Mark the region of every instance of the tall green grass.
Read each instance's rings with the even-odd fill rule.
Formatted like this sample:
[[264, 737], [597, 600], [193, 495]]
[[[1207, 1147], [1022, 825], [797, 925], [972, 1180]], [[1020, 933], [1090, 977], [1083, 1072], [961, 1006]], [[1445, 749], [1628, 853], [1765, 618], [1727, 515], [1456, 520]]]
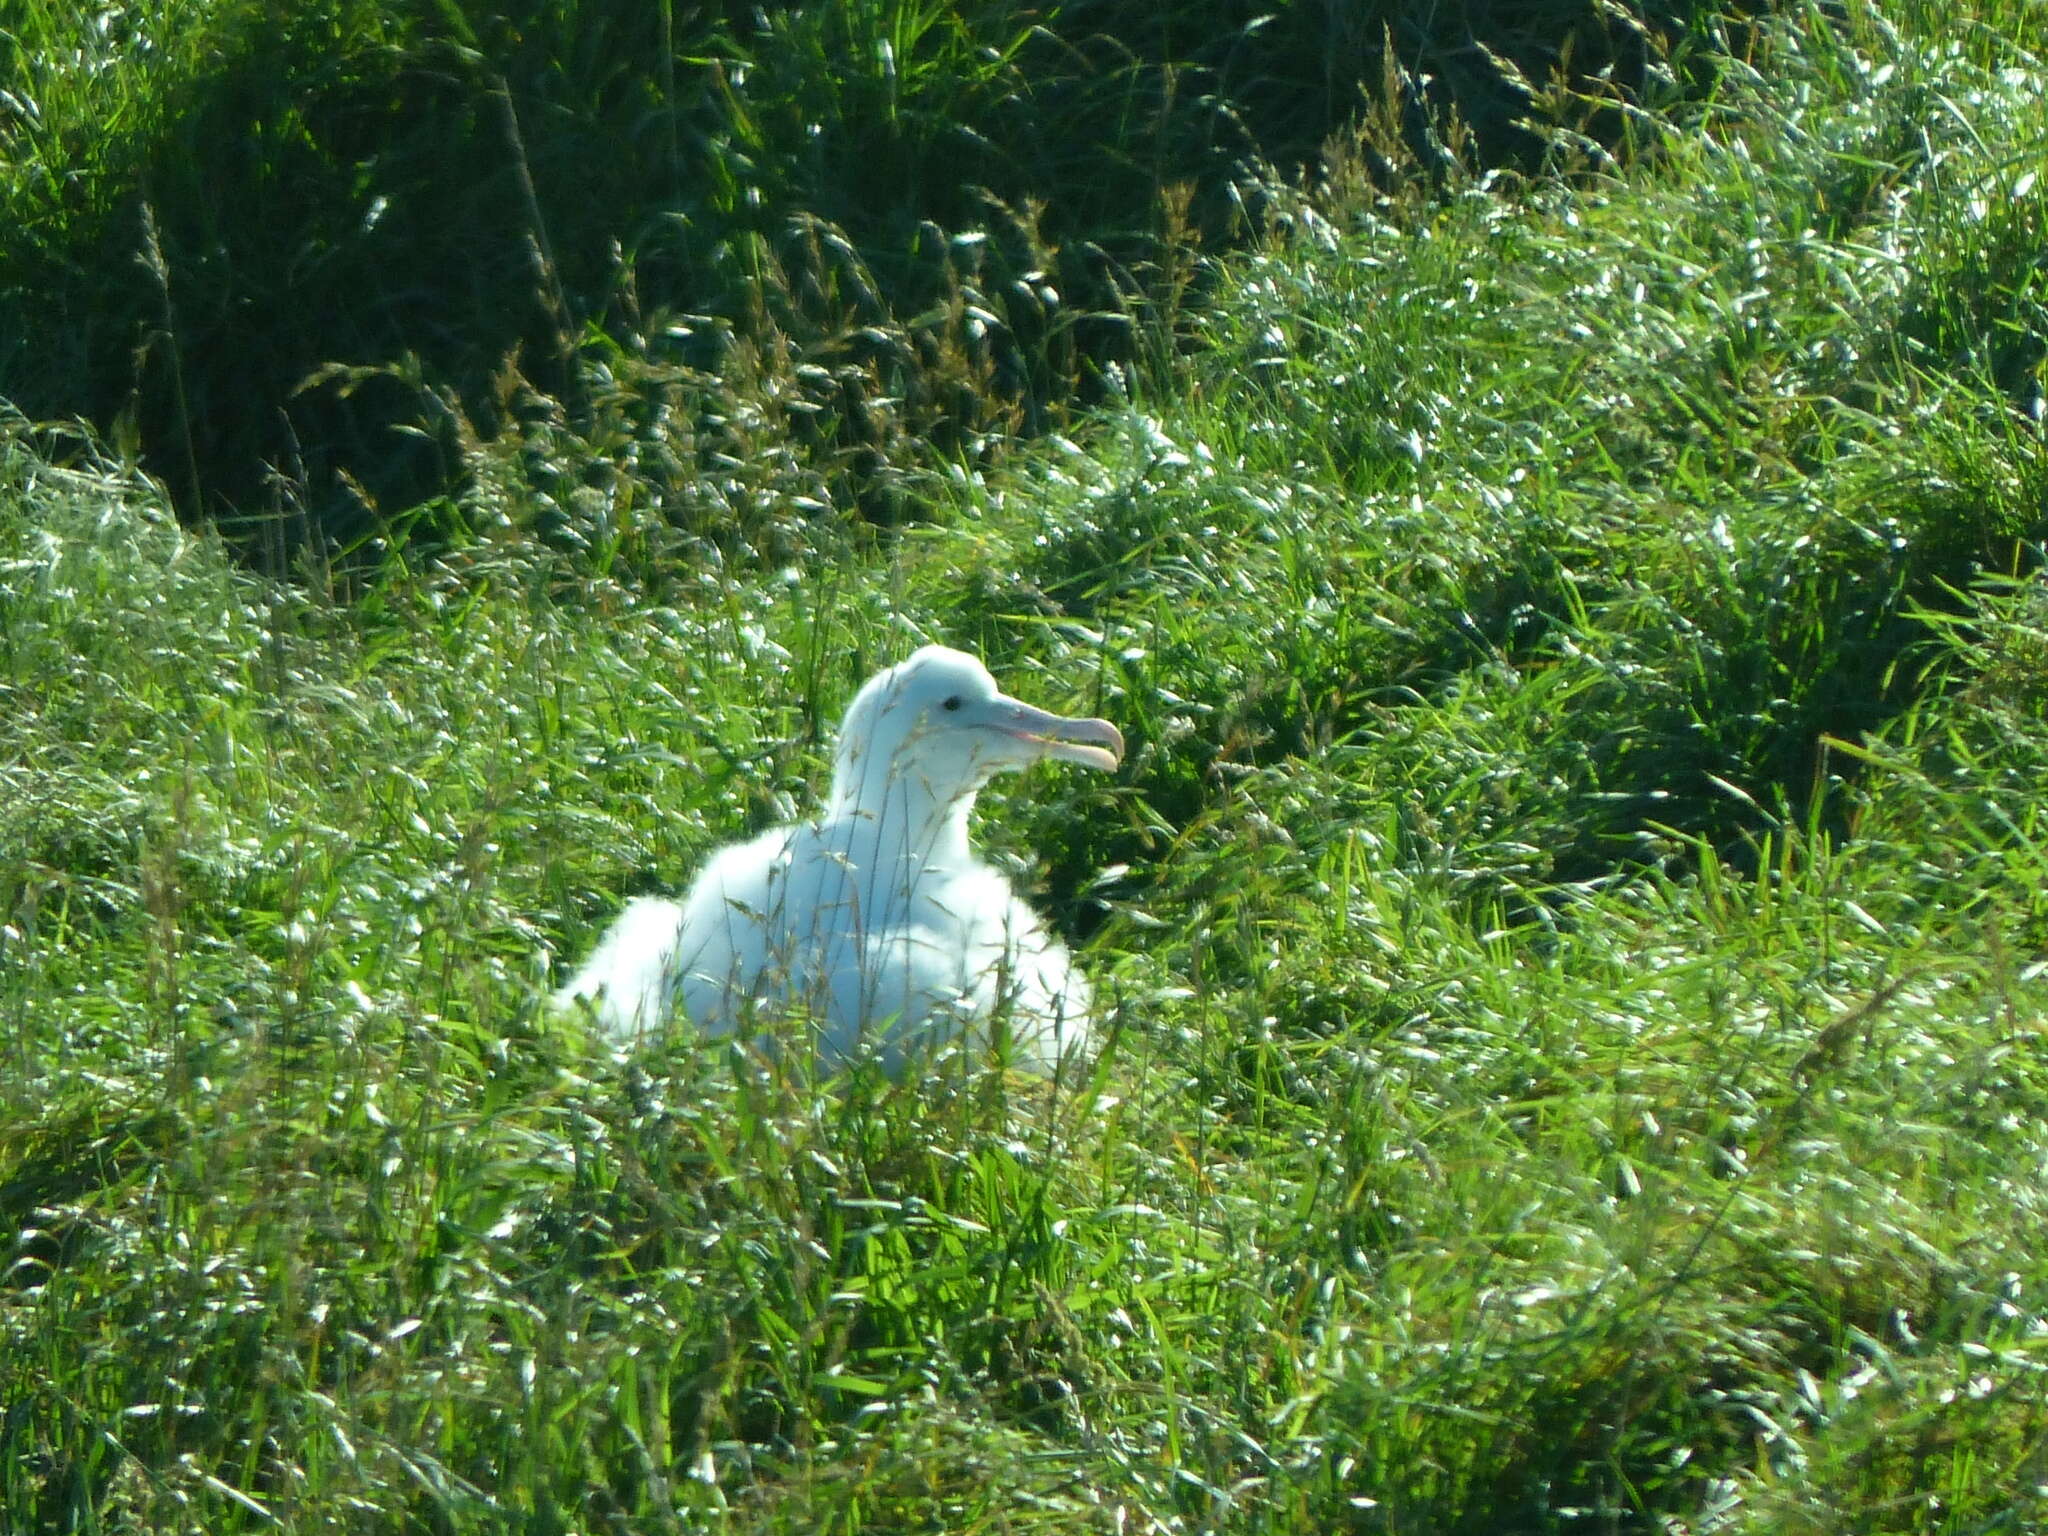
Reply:
[[[1005, 466], [910, 478], [922, 517], [890, 538], [787, 539], [776, 566], [679, 554], [633, 478], [556, 490], [507, 444], [464, 440], [463, 538], [387, 558], [348, 595], [260, 578], [172, 517], [160, 489], [9, 418], [0, 464], [0, 1216], [0, 1527], [28, 1530], [758, 1531], [2023, 1532], [2044, 1522], [2048, 975], [2043, 446], [2038, 413], [2040, 74], [2028, 13], [1984, 10], [1962, 35], [1904, 8], [1773, 29], [1707, 101], [1640, 127], [1643, 163], [1525, 198], [1456, 177], [1437, 194], [1291, 204], [1276, 239], [1222, 271], [1182, 393], [1133, 393]], [[1094, 1076], [1034, 1089], [947, 1059], [926, 1080], [837, 1082], [711, 1047], [621, 1058], [541, 1008], [550, 959], [581, 950], [629, 891], [674, 887], [710, 846], [807, 806], [835, 713], [867, 671], [928, 637], [976, 646], [1020, 693], [1118, 720], [1132, 748], [1116, 781], [1041, 773], [990, 796], [980, 831], [1081, 947], [1111, 1041]]]
[[1117, 373], [1174, 356], [1200, 256], [1256, 232], [1270, 198], [1378, 95], [1370, 146], [1382, 177], [1439, 173], [1453, 142], [1495, 163], [1540, 161], [1551, 114], [1528, 81], [1580, 79], [1590, 92], [1641, 103], [1669, 92], [1664, 54], [1710, 55], [1692, 6], [1606, 7], [1570, 0], [1445, 16], [1413, 4], [1183, 7], [1159, 17], [1123, 6], [899, 1], [716, 8], [521, 0], [513, 5], [333, 2], [294, 10], [213, 0], [149, 10], [23, 4], [0, 49], [0, 394], [38, 419], [88, 418], [167, 483], [187, 517], [220, 518], [248, 556], [281, 574], [301, 555], [456, 532], [471, 436], [530, 445], [542, 497], [579, 489], [654, 501], [653, 515], [733, 545], [787, 545], [790, 505], [893, 523], [913, 512], [905, 474], [1053, 428], [1102, 398]]

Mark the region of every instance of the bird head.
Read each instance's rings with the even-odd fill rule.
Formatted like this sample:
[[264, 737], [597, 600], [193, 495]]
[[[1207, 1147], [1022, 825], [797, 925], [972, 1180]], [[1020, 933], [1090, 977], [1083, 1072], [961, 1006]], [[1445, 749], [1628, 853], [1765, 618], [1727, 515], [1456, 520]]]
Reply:
[[836, 751], [832, 811], [872, 813], [901, 795], [929, 796], [943, 808], [975, 793], [992, 775], [1051, 758], [1105, 771], [1118, 767], [1124, 747], [1120, 731], [1106, 719], [1061, 717], [1002, 694], [986, 667], [967, 653], [934, 644], [878, 674], [861, 687], [842, 721]]

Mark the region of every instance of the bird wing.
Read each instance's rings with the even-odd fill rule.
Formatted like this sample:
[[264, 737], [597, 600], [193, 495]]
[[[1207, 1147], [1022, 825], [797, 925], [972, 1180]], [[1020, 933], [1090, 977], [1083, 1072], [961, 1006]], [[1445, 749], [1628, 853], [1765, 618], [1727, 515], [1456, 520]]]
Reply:
[[678, 943], [683, 925], [683, 908], [671, 900], [644, 897], [631, 900], [572, 979], [555, 994], [556, 1007], [568, 1010], [579, 1001], [588, 1003], [600, 1025], [615, 1033], [632, 1035], [657, 1028], [668, 1011]]
[[783, 827], [717, 851], [695, 877], [683, 903], [674, 983], [685, 1013], [698, 1028], [712, 1035], [730, 1032], [738, 1009], [760, 994], [772, 969], [785, 912], [792, 845], [799, 830]]

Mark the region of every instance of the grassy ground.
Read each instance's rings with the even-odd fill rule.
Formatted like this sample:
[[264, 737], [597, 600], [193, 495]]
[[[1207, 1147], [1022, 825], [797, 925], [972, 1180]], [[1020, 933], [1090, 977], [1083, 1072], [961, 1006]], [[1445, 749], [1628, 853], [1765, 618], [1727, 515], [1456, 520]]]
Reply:
[[[258, 579], [170, 517], [160, 491], [11, 420], [0, 453], [0, 1231], [0, 1527], [30, 1531], [678, 1531], [2026, 1532], [2048, 1522], [2048, 603], [2036, 569], [2048, 523], [2041, 26], [2030, 10], [1979, 6], [1975, 27], [1905, 5], [1772, 33], [1707, 101], [1642, 124], [1635, 169], [1517, 198], [1458, 177], [1431, 196], [1299, 198], [1271, 244], [1220, 271], [1197, 355], [1006, 468], [917, 478], [923, 524], [885, 539], [798, 520], [765, 558], [727, 558], [630, 493], [535, 495], [532, 464], [472, 439], [460, 539], [434, 559], [393, 557], [350, 600]], [[1118, 720], [1133, 748], [1116, 781], [1043, 771], [988, 800], [983, 837], [1020, 863], [1097, 978], [1110, 1043], [1092, 1075], [1036, 1089], [940, 1061], [928, 1081], [818, 1084], [710, 1049], [618, 1059], [539, 1007], [551, 959], [581, 950], [628, 892], [675, 886], [710, 845], [805, 805], [836, 709], [866, 672], [924, 636], [976, 646], [1017, 693]]]

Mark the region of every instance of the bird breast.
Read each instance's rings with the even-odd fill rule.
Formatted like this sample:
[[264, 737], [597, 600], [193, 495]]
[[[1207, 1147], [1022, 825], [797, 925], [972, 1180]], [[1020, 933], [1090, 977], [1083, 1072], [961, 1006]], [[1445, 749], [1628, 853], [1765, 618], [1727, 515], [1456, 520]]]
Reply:
[[707, 1033], [729, 1033], [751, 1004], [792, 1001], [816, 1018], [827, 1055], [849, 1056], [879, 1039], [889, 1044], [951, 1016], [962, 1024], [987, 1017], [1007, 1000], [1036, 1021], [1080, 1018], [1086, 1008], [1085, 984], [1000, 874], [970, 857], [945, 865], [892, 850], [876, 839], [844, 835], [829, 825], [782, 829], [723, 852], [701, 873], [686, 904], [679, 981], [684, 1011]]

